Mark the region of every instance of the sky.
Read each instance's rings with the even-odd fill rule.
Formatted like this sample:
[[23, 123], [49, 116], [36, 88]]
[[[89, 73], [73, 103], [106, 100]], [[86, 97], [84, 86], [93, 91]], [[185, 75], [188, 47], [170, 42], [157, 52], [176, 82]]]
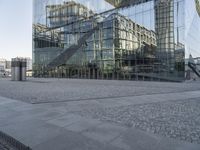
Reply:
[[[18, 56], [21, 57], [32, 57], [32, 0], [0, 0], [0, 58], [5, 58], [9, 60], [10, 59]], [[197, 20], [190, 16], [194, 16], [195, 15], [188, 13], [190, 17], [185, 17], [191, 19], [185, 21], [190, 24], [186, 30], [190, 31], [185, 33], [191, 33], [184, 36], [188, 38], [186, 38], [189, 42], [187, 46], [187, 47], [192, 50], [188, 52], [193, 53], [191, 51], [195, 51], [194, 55], [199, 56], [200, 56], [199, 48], [200, 38], [196, 39], [196, 35], [195, 38], [190, 36], [193, 35], [198, 31], [198, 35], [200, 34], [200, 30], [197, 30], [198, 26], [200, 26], [200, 22], [199, 18], [197, 22], [193, 22], [192, 20]], [[99, 11], [102, 11], [102, 8], [108, 9], [109, 8], [105, 7], [109, 5], [107, 3], [106, 5], [104, 0], [76, 0], [76, 1], [84, 3], [88, 7], [92, 9], [93, 7], [99, 9]], [[194, 3], [194, 1], [187, 0], [188, 4], [192, 5], [191, 1], [192, 2]], [[192, 34], [191, 29], [191, 28], [196, 27], [194, 32]], [[185, 5], [191, 8], [193, 6]], [[57, 1], [64, 1], [62, 0], [54, 0]], [[92, 3], [92, 5], [88, 5]], [[192, 9], [187, 9], [190, 10]]]
[[5, 58], [9, 60], [10, 59], [18, 56], [25, 57], [32, 57], [32, 0], [0, 0], [0, 58]]

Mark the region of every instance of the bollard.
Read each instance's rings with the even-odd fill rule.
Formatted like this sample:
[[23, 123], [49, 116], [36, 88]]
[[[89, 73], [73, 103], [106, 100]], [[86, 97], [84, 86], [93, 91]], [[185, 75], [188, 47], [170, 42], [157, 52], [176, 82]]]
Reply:
[[11, 64], [11, 80], [14, 81], [15, 81], [15, 62], [14, 61], [16, 60], [12, 59]]
[[15, 65], [15, 81], [20, 81], [20, 61], [17, 59], [16, 58]]
[[14, 58], [12, 59], [11, 68], [12, 80], [15, 81], [19, 81], [20, 79], [20, 62], [18, 58]]
[[11, 67], [12, 81], [25, 81], [26, 79], [26, 69], [27, 63], [26, 59], [14, 58], [13, 58], [11, 63]]
[[24, 81], [26, 80], [26, 68], [27, 66], [26, 59], [22, 59], [24, 60], [21, 60], [20, 68], [21, 74], [21, 80]]

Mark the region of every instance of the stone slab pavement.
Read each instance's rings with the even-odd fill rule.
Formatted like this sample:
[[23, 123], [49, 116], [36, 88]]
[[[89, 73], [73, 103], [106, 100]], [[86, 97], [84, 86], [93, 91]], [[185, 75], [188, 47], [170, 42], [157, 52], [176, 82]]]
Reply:
[[[13, 137], [34, 150], [118, 150], [200, 150], [200, 128], [200, 110], [199, 106], [200, 100], [200, 90], [192, 91], [177, 91], [169, 93], [139, 95], [135, 95], [126, 97], [114, 97], [90, 99], [52, 103], [45, 103], [33, 104], [0, 96], [0, 130]], [[193, 120], [186, 121], [193, 116]], [[148, 124], [152, 124], [149, 128]], [[184, 131], [183, 135], [180, 131]]]
[[[88, 117], [75, 112], [92, 106], [101, 107], [107, 107], [112, 106], [114, 99], [90, 101], [81, 102], [74, 102], [54, 104], [48, 104], [34, 105], [2, 97], [0, 97], [0, 130], [12, 136], [26, 145], [36, 150], [64, 150], [68, 149], [73, 150], [158, 150], [200, 150], [200, 145], [198, 144], [179, 140], [155, 134], [138, 129], [134, 127], [129, 127], [111, 122]], [[125, 100], [127, 105], [136, 103], [140, 102], [136, 100], [134, 103], [134, 96], [131, 101]], [[154, 97], [156, 102], [159, 101], [159, 96], [164, 97], [163, 95], [155, 95]], [[116, 106], [124, 106], [124, 103], [117, 103]], [[187, 93], [187, 96], [191, 98], [193, 94]], [[197, 92], [193, 97], [197, 98]], [[182, 98], [182, 94], [178, 96]]]

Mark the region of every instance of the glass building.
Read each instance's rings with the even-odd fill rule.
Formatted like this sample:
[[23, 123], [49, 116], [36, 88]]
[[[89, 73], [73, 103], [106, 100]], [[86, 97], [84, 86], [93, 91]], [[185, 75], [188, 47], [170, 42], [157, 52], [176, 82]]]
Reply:
[[[200, 57], [200, 0], [33, 0], [34, 9], [33, 24], [33, 71], [35, 77], [51, 77], [101, 79], [138, 80], [178, 81], [184, 81], [187, 75], [188, 70], [192, 71], [198, 75], [197, 61], [192, 59], [192, 56], [196, 58]], [[186, 61], [193, 62], [187, 68]]]

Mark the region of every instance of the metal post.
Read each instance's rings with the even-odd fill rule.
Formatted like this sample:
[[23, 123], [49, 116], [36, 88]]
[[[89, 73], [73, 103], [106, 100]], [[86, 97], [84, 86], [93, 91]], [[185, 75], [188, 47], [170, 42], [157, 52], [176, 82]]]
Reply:
[[26, 66], [27, 68], [27, 63], [26, 59], [22, 59], [21, 62], [20, 68], [21, 74], [21, 80], [24, 81], [26, 80], [26, 73], [27, 69]]

